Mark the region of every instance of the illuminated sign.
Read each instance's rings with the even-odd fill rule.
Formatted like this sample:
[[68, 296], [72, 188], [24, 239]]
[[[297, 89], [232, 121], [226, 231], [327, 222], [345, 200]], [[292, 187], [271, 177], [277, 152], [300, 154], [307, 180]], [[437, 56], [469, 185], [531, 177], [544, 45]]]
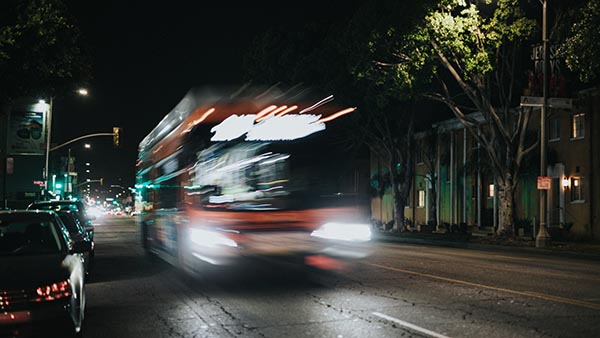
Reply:
[[43, 181], [35, 180], [37, 181], [33, 181], [34, 186], [35, 185], [39, 185], [37, 186], [43, 187], [45, 186], [45, 182]]

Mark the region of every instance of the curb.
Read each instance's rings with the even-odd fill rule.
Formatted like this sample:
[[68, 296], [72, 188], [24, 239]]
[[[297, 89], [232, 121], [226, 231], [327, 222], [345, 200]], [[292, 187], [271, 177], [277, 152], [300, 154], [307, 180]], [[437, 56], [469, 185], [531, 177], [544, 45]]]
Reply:
[[491, 251], [530, 253], [580, 259], [595, 260], [600, 261], [600, 246], [597, 253], [580, 252], [569, 250], [547, 248], [525, 247], [495, 244], [488, 244], [474, 243], [469, 241], [472, 236], [469, 234], [455, 237], [451, 239], [439, 238], [434, 238], [438, 235], [433, 234], [415, 235], [413, 234], [405, 236], [380, 232], [373, 232], [373, 241], [392, 243], [416, 244], [468, 249]]

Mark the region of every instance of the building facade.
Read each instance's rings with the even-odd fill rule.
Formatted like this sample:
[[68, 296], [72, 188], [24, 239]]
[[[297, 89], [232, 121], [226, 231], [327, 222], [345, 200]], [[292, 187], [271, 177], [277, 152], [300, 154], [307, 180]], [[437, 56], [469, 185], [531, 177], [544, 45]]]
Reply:
[[[428, 130], [415, 134], [415, 174], [409, 200], [405, 208], [405, 216], [412, 229], [428, 229], [449, 230], [463, 228], [487, 230], [491, 231], [497, 227], [499, 204], [497, 186], [486, 154], [474, 138], [457, 118], [436, 123]], [[595, 88], [578, 93], [570, 107], [549, 108], [546, 128], [547, 142], [547, 174], [551, 179], [551, 186], [547, 193], [547, 224], [552, 237], [558, 238], [583, 239], [600, 239], [600, 178], [594, 175], [600, 172], [600, 120], [596, 115], [600, 112], [600, 90]], [[519, 235], [534, 237], [539, 225], [539, 193], [537, 184], [540, 168], [539, 147], [523, 162], [514, 197], [516, 230]], [[372, 217], [375, 223], [393, 223], [393, 201], [389, 187], [372, 196]], [[371, 160], [371, 186], [374, 178], [386, 175], [383, 167], [374, 156]], [[539, 107], [532, 111], [529, 131], [539, 135]], [[474, 114], [477, 120], [483, 123], [483, 119]]]

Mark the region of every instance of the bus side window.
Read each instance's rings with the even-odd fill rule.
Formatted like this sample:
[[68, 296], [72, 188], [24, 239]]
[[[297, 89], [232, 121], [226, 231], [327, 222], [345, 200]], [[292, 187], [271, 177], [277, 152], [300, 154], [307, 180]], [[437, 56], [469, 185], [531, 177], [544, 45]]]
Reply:
[[160, 201], [158, 207], [162, 209], [171, 208], [176, 208], [178, 204], [179, 185], [178, 184], [177, 177], [164, 182], [161, 182], [159, 186], [156, 190], [157, 196], [157, 201]]

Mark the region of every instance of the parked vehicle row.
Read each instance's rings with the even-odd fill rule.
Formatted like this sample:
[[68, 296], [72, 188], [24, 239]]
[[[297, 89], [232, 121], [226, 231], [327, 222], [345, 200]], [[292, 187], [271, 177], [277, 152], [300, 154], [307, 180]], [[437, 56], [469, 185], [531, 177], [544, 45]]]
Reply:
[[3, 331], [30, 330], [61, 327], [73, 334], [81, 331], [85, 309], [85, 266], [83, 254], [91, 250], [91, 242], [74, 240], [56, 212], [49, 211], [0, 211], [0, 273], [4, 277], [0, 279], [0, 322]]
[[85, 211], [85, 206], [79, 201], [45, 201], [33, 203], [25, 210], [0, 210], [0, 280], [0, 336], [28, 335], [41, 333], [45, 336], [68, 336], [81, 334], [85, 315], [85, 284], [90, 278], [93, 265], [94, 253], [93, 226]]

